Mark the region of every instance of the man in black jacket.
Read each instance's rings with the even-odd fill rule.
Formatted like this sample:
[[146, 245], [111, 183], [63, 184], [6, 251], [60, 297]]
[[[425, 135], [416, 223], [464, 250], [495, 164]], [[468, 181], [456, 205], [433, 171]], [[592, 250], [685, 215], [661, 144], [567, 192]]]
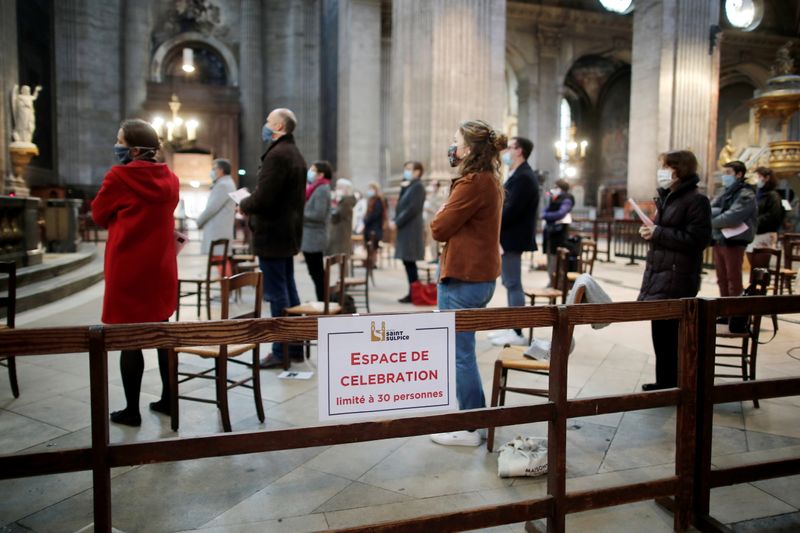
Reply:
[[[245, 214], [249, 215], [249, 223], [252, 231], [254, 250], [263, 273], [264, 299], [270, 302], [271, 317], [281, 316], [285, 308], [300, 304], [300, 300], [294, 279], [293, 256], [299, 252], [302, 235], [303, 212], [305, 199], [306, 163], [295, 144], [293, 133], [297, 123], [294, 113], [288, 109], [278, 108], [270, 113], [262, 130], [262, 137], [265, 142], [271, 142], [262, 157], [258, 183], [253, 194], [241, 202], [239, 208]], [[274, 343], [270, 354], [261, 360], [262, 369], [282, 365], [282, 344]], [[302, 348], [292, 346], [300, 349], [291, 355], [302, 357]]]
[[[525, 298], [521, 281], [521, 257], [523, 252], [537, 250], [535, 237], [537, 213], [539, 198], [539, 187], [537, 177], [527, 161], [534, 147], [532, 141], [523, 137], [512, 137], [502, 157], [504, 163], [509, 166], [509, 176], [504, 185], [505, 193], [501, 224], [500, 242], [502, 249], [502, 270], [501, 275], [502, 283], [507, 291], [508, 307], [525, 306]], [[512, 344], [528, 345], [520, 329], [505, 331], [491, 337], [494, 345]]]

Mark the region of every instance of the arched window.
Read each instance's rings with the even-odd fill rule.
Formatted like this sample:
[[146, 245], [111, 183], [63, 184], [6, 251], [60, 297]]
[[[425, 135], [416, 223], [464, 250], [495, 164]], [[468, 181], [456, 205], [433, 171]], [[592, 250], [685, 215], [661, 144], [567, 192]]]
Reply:
[[[194, 82], [203, 84], [225, 86], [228, 82], [228, 78], [225, 61], [216, 51], [202, 44], [193, 42], [185, 45], [177, 46], [170, 51], [165, 61], [164, 76], [164, 82]], [[193, 53], [193, 64], [195, 68], [193, 72], [188, 73], [183, 70], [183, 48], [190, 48]]]
[[[561, 99], [559, 118], [559, 141], [562, 147], [566, 147], [571, 140], [570, 131], [572, 124], [572, 111], [569, 103], [566, 98]], [[576, 170], [570, 163], [562, 159], [559, 163], [559, 177], [574, 177]]]

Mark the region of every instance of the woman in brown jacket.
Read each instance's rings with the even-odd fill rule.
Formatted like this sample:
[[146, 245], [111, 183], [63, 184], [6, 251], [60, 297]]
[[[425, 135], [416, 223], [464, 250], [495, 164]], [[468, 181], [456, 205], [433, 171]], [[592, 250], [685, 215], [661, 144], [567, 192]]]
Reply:
[[[451, 166], [457, 167], [457, 174], [451, 183], [450, 196], [431, 221], [432, 238], [445, 244], [440, 259], [440, 276], [438, 288], [438, 307], [442, 310], [486, 307], [493, 294], [496, 278], [500, 275], [501, 265], [499, 245], [503, 192], [500, 176], [500, 154], [507, 146], [507, 136], [493, 130], [486, 122], [475, 120], [463, 122], [455, 133], [453, 144], [449, 147], [448, 155]], [[476, 359], [474, 331], [456, 333], [456, 376], [459, 407], [461, 410], [483, 408], [486, 404]], [[476, 431], [457, 431], [431, 435], [432, 441], [446, 445], [479, 446], [482, 438]]]

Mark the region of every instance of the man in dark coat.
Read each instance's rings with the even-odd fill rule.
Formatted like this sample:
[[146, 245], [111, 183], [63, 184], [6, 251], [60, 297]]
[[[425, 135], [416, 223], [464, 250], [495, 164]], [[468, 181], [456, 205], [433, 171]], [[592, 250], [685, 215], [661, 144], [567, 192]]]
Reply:
[[[505, 195], [502, 212], [500, 242], [502, 249], [502, 283], [507, 291], [508, 307], [518, 307], [526, 305], [521, 280], [521, 257], [524, 252], [537, 250], [535, 235], [536, 229], [537, 210], [539, 201], [539, 189], [537, 177], [527, 161], [533, 149], [533, 142], [523, 137], [512, 137], [502, 157], [503, 161], [509, 168], [509, 176], [504, 185]], [[521, 329], [515, 329], [510, 331], [500, 332], [498, 336], [493, 336], [492, 343], [501, 346], [506, 344], [527, 345], [527, 341], [522, 335]]]
[[[253, 194], [241, 202], [239, 209], [248, 216], [253, 235], [254, 249], [264, 276], [264, 299], [270, 302], [271, 317], [281, 316], [285, 308], [300, 304], [300, 300], [294, 279], [293, 256], [299, 252], [301, 243], [307, 166], [295, 143], [293, 133], [297, 123], [294, 114], [289, 109], [275, 109], [268, 116], [262, 131], [263, 140], [271, 143], [261, 158], [262, 163], [259, 172], [259, 181]], [[274, 343], [271, 352], [261, 362], [262, 369], [282, 365], [282, 344]], [[298, 345], [299, 351], [295, 355], [302, 357], [302, 349]]]
[[424, 259], [424, 224], [423, 215], [426, 191], [421, 179], [424, 171], [422, 164], [416, 161], [409, 161], [404, 164], [403, 182], [397, 203], [394, 223], [397, 229], [395, 247], [395, 257], [403, 262], [406, 272], [409, 285], [409, 293], [398, 300], [402, 303], [411, 303], [411, 285], [418, 280], [418, 274], [416, 261]]

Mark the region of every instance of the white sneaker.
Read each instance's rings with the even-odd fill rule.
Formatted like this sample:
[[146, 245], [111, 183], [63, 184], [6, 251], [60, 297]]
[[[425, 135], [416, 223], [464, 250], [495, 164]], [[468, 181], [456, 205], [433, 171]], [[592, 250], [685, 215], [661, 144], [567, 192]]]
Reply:
[[509, 335], [508, 334], [513, 332], [513, 330], [509, 330], [508, 329], [504, 330], [497, 330], [489, 332], [487, 336], [490, 340], [493, 339], [505, 336]]
[[496, 346], [503, 346], [507, 344], [511, 345], [524, 346], [528, 346], [529, 344], [527, 340], [524, 336], [516, 334], [512, 329], [507, 335], [500, 337], [495, 338], [491, 340], [491, 343]]
[[452, 432], [432, 434], [430, 436], [432, 441], [438, 444], [450, 446], [481, 446], [482, 438], [478, 431], [469, 431], [463, 430]]

